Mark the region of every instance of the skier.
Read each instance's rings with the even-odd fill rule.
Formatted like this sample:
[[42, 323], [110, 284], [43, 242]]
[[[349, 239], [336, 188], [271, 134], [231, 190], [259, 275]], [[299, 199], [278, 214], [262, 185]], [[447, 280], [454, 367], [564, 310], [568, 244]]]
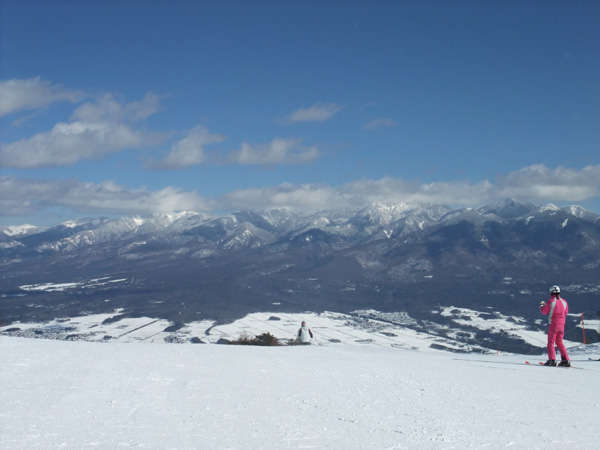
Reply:
[[314, 337], [312, 331], [306, 326], [306, 322], [302, 320], [301, 325], [301, 326], [298, 331], [297, 336], [297, 342], [303, 344], [309, 344], [311, 343], [311, 339]]
[[548, 339], [547, 343], [548, 361], [543, 365], [550, 366], [556, 366], [556, 361], [555, 342], [558, 347], [561, 355], [561, 362], [557, 365], [566, 367], [570, 367], [570, 362], [568, 354], [563, 342], [565, 321], [568, 313], [568, 304], [560, 295], [560, 290], [559, 286], [555, 285], [550, 288], [551, 298], [546, 302], [540, 301], [540, 312], [545, 315], [549, 315]]

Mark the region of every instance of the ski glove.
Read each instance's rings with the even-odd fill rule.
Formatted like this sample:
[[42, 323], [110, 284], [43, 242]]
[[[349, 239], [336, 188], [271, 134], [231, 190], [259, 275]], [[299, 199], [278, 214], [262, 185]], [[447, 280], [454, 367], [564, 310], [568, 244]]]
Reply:
[[545, 301], [540, 301], [540, 305], [539, 306], [541, 310], [545, 305], [546, 304]]

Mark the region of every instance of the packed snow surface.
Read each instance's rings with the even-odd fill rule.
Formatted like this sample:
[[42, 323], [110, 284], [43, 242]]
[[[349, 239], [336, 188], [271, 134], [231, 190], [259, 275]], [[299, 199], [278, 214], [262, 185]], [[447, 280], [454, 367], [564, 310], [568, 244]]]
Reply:
[[165, 448], [176, 449], [364, 449], [431, 448], [597, 448], [597, 412], [600, 405], [599, 362], [587, 361], [574, 364], [584, 370], [526, 366], [522, 355], [493, 356], [428, 353], [385, 347], [341, 345], [270, 347], [207, 345], [159, 345], [54, 341], [0, 336], [0, 350], [3, 360], [0, 375], [0, 449], [66, 448], [71, 449]]

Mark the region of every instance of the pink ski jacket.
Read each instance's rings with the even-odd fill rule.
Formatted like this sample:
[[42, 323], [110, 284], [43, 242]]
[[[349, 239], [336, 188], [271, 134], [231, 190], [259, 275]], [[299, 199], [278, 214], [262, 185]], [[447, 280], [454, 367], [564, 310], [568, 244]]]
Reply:
[[549, 327], [556, 329], [564, 329], [567, 313], [568, 315], [568, 306], [567, 301], [560, 297], [557, 298], [553, 297], [546, 302], [544, 306], [540, 308], [541, 313], [549, 316]]

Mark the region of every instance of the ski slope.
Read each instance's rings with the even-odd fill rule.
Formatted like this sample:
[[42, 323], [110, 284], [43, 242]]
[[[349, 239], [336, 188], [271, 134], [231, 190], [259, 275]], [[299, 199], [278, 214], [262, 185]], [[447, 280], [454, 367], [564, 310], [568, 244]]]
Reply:
[[31, 339], [0, 336], [0, 350], [3, 360], [0, 375], [0, 449], [86, 449], [144, 448], [149, 449], [274, 449], [527, 448], [597, 448], [597, 412], [600, 406], [600, 362], [587, 361], [587, 356], [600, 356], [600, 347], [592, 345], [574, 353], [575, 365], [584, 370], [526, 366], [522, 361], [533, 358], [516, 355], [457, 355], [440, 352], [422, 352], [391, 347], [336, 344], [318, 346], [262, 347], [211, 345], [155, 345]]

